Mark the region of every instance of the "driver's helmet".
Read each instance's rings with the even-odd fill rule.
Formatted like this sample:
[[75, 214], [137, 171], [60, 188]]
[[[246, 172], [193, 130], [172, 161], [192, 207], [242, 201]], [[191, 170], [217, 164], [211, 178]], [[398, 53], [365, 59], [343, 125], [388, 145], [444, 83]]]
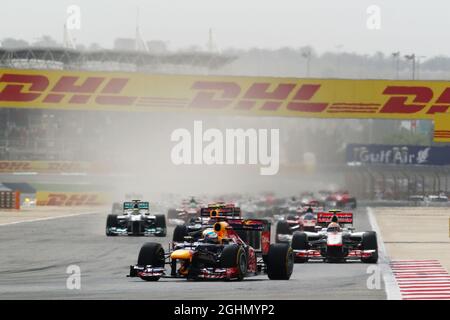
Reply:
[[307, 208], [306, 213], [313, 213], [313, 208], [312, 207], [308, 207], [308, 210]]
[[327, 232], [340, 232], [341, 230], [341, 229], [339, 224], [335, 222], [331, 222], [328, 226], [327, 228]]
[[212, 243], [217, 243], [218, 241], [218, 236], [216, 232], [212, 228], [208, 228], [203, 231], [202, 236], [205, 242]]
[[306, 213], [303, 217], [304, 220], [314, 220], [315, 218], [314, 214], [310, 213]]

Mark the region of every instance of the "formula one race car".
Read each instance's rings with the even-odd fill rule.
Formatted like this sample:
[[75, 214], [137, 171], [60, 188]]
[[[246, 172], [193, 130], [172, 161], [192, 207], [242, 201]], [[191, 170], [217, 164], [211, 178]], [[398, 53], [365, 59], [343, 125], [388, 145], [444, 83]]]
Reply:
[[374, 231], [358, 232], [354, 232], [353, 223], [353, 213], [342, 213], [337, 210], [333, 210], [327, 213], [322, 212], [317, 214], [317, 225], [323, 227], [319, 232], [293, 232], [291, 245], [295, 254], [295, 261], [301, 263], [307, 262], [309, 260], [321, 260], [327, 262], [341, 262], [349, 260], [359, 260], [366, 263], [377, 263], [378, 257], [378, 249], [376, 233]]
[[357, 207], [357, 202], [356, 198], [350, 195], [348, 191], [338, 191], [340, 192], [335, 192], [328, 195], [326, 199], [326, 206], [330, 208], [334, 208], [343, 209], [347, 208], [354, 209]]
[[290, 243], [292, 238], [292, 234], [297, 231], [316, 231], [317, 218], [312, 208], [308, 208], [305, 212], [302, 208], [300, 215], [287, 215], [285, 220], [281, 220], [277, 222], [276, 229], [276, 242], [283, 242]]
[[231, 219], [241, 218], [241, 210], [233, 204], [226, 204], [222, 202], [217, 202], [219, 203], [210, 204], [206, 207], [200, 209], [200, 215], [196, 218], [183, 225], [177, 225], [174, 230], [173, 235], [173, 242], [183, 242], [185, 237], [189, 235], [195, 239], [198, 239], [202, 232], [205, 228], [212, 227], [211, 217], [221, 217]]
[[[174, 243], [167, 254], [159, 243], [147, 243], [143, 245], [139, 253], [137, 265], [130, 266], [129, 277], [138, 277], [147, 281], [156, 281], [163, 277], [195, 279], [241, 280], [246, 277], [254, 276], [265, 272], [271, 280], [288, 280], [292, 274], [294, 261], [292, 250], [288, 244], [270, 244], [270, 223], [265, 220], [251, 219], [228, 219], [227, 217], [211, 216], [212, 228], [207, 228], [202, 231], [202, 237], [196, 240], [186, 235], [184, 242]], [[237, 231], [248, 234], [256, 233], [260, 234], [260, 241], [256, 247], [251, 246], [243, 239], [239, 235]], [[166, 274], [166, 265], [170, 266], [170, 273]]]
[[149, 209], [149, 203], [138, 200], [133, 200], [132, 202], [123, 202], [123, 209], [121, 214], [109, 214], [107, 218], [106, 227], [106, 235], [109, 236], [127, 235], [134, 236], [150, 236], [152, 235], [160, 237], [165, 237], [167, 233], [165, 215], [151, 215]]
[[189, 200], [184, 200], [179, 208], [174, 209], [172, 208], [169, 209], [167, 214], [168, 220], [169, 225], [182, 225], [190, 222], [196, 219], [200, 215], [200, 211], [202, 204], [193, 197]]

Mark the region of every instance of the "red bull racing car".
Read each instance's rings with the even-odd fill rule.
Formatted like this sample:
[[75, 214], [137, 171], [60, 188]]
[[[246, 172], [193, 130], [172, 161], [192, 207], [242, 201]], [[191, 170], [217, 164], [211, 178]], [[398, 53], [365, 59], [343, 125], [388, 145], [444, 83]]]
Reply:
[[[196, 239], [188, 235], [183, 242], [174, 243], [167, 253], [159, 243], [147, 243], [143, 245], [139, 253], [137, 265], [130, 266], [129, 277], [138, 277], [147, 281], [156, 281], [163, 277], [197, 279], [241, 280], [247, 277], [265, 273], [273, 280], [288, 280], [293, 272], [294, 257], [291, 247], [286, 244], [270, 244], [270, 223], [265, 220], [251, 219], [233, 219], [211, 215], [210, 220], [212, 228], [206, 228], [201, 232], [202, 236]], [[258, 233], [260, 242], [252, 246], [240, 235], [248, 235]]]
[[356, 260], [368, 263], [377, 263], [378, 259], [378, 249], [376, 233], [374, 231], [354, 232], [353, 223], [353, 213], [344, 213], [337, 210], [318, 213], [317, 218], [317, 232], [304, 232], [298, 231], [293, 233], [291, 243], [292, 248], [295, 254], [295, 262], [302, 263], [312, 260], [319, 260], [327, 262], [341, 262], [349, 260]]

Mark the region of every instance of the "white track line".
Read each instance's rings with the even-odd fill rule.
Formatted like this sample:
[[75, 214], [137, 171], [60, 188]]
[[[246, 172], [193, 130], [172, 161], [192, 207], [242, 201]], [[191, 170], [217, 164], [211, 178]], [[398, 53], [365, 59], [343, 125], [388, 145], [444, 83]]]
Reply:
[[385, 290], [388, 300], [401, 300], [402, 296], [397, 282], [391, 268], [390, 262], [385, 245], [382, 238], [375, 216], [373, 215], [372, 208], [367, 208], [367, 213], [369, 221], [373, 231], [375, 231], [377, 235], [379, 258], [378, 264], [381, 270], [383, 276], [383, 280], [385, 284]]
[[39, 218], [35, 219], [19, 221], [11, 222], [0, 224], [0, 228], [2, 226], [14, 225], [17, 224], [26, 223], [43, 221], [57, 219], [62, 218], [66, 218], [79, 216], [84, 215], [97, 214], [102, 212], [99, 211], [95, 211], [97, 212], [89, 212], [73, 214], [64, 215], [52, 217]]

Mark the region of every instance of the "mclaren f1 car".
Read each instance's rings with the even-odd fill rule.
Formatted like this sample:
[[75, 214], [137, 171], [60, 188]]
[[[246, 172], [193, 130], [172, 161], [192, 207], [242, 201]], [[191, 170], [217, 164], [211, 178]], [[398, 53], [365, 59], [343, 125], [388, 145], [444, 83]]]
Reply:
[[327, 262], [342, 262], [352, 260], [356, 260], [368, 263], [377, 263], [378, 259], [378, 250], [377, 237], [375, 231], [354, 232], [353, 223], [353, 213], [344, 213], [337, 210], [333, 210], [327, 213], [323, 212], [317, 214], [317, 232], [309, 232], [297, 231], [292, 234], [291, 245], [295, 255], [295, 262], [302, 263], [312, 260], [319, 260]]

